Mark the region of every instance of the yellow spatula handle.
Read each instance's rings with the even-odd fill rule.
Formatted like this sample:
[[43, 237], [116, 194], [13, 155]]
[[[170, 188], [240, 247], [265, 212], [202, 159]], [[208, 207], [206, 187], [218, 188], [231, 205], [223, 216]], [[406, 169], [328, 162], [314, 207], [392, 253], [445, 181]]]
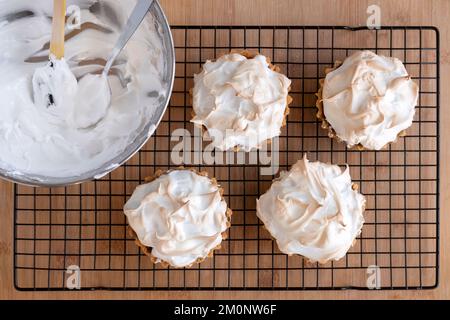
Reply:
[[54, 0], [53, 16], [52, 25], [52, 35], [50, 45], [50, 53], [54, 55], [58, 59], [64, 58], [64, 51], [65, 29], [65, 24], [66, 4], [66, 0]]

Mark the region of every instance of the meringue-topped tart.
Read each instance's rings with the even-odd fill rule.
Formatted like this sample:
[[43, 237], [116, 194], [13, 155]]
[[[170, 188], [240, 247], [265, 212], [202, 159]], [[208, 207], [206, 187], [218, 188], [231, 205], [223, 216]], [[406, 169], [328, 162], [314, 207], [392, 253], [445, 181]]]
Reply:
[[221, 242], [226, 236], [225, 232], [230, 225], [231, 210], [227, 209], [227, 205], [222, 196], [222, 190], [214, 179], [210, 179], [205, 173], [200, 173], [187, 169], [176, 169], [164, 173], [160, 171], [146, 183], [137, 187], [123, 208], [138, 245], [152, 258], [153, 262], [167, 264], [174, 267], [188, 267], [197, 262], [201, 262], [206, 257], [212, 255], [213, 250], [220, 247]]
[[345, 142], [350, 148], [356, 146], [361, 149], [374, 150], [379, 150], [396, 140], [408, 128], [412, 125], [419, 92], [418, 86], [411, 78], [402, 62], [397, 58], [381, 56], [369, 51], [357, 51], [342, 63], [338, 62], [333, 69], [327, 71], [326, 77], [318, 94], [319, 98], [318, 105], [319, 110], [318, 116], [323, 122], [323, 126], [329, 129], [330, 136]]
[[245, 51], [240, 53], [231, 53], [222, 56], [215, 61], [207, 61], [204, 65], [201, 73], [194, 75], [194, 87], [192, 91], [194, 116], [191, 122], [206, 128], [209, 135], [212, 140], [212, 145], [220, 150], [241, 149], [245, 151], [261, 148], [264, 142], [280, 135], [281, 129], [285, 122], [285, 117], [289, 110], [288, 105], [292, 100], [289, 95], [291, 82], [287, 77], [280, 73], [278, 68], [272, 65], [268, 58], [260, 54], [252, 54]]
[[276, 241], [280, 250], [287, 255], [297, 254], [302, 255], [311, 262], [325, 263], [331, 260], [339, 260], [346, 254], [361, 231], [364, 221], [363, 214], [365, 207], [365, 197], [359, 193], [357, 185], [352, 183], [348, 166], [343, 172], [339, 166], [317, 162], [309, 162], [306, 156], [293, 165], [290, 171], [281, 173], [280, 177], [273, 182], [269, 190], [257, 200], [257, 215], [262, 221], [265, 227]]

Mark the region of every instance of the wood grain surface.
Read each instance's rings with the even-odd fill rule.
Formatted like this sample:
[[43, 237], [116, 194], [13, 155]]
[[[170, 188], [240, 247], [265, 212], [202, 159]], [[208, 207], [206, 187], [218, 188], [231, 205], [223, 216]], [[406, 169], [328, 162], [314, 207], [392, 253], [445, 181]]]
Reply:
[[[442, 0], [423, 0], [371, 1], [349, 0], [344, 1], [314, 0], [310, 1], [266, 0], [160, 0], [162, 5], [172, 25], [353, 25], [364, 25], [367, 18], [366, 10], [368, 5], [377, 3], [382, 9], [382, 25], [432, 25], [439, 28], [441, 37], [441, 134], [444, 138], [450, 131], [450, 115], [443, 111], [447, 106], [447, 102], [450, 98], [449, 91], [444, 87], [449, 83], [450, 59], [450, 27], [447, 14], [450, 10], [450, 1]], [[287, 292], [283, 291], [257, 292], [223, 292], [219, 291], [209, 292], [178, 292], [174, 291], [140, 292], [135, 291], [119, 292], [98, 291], [92, 292], [19, 292], [13, 288], [13, 184], [4, 181], [0, 182], [1, 221], [0, 226], [0, 299], [164, 299], [170, 298], [193, 299], [215, 298], [220, 299], [345, 299], [351, 298], [360, 299], [413, 299], [417, 298], [434, 299], [450, 299], [450, 272], [448, 266], [450, 262], [449, 242], [450, 238], [448, 229], [450, 218], [445, 214], [449, 207], [448, 181], [444, 178], [450, 174], [448, 162], [444, 161], [450, 153], [442, 138], [441, 150], [441, 192], [440, 249], [440, 284], [437, 289], [420, 291], [351, 291]]]

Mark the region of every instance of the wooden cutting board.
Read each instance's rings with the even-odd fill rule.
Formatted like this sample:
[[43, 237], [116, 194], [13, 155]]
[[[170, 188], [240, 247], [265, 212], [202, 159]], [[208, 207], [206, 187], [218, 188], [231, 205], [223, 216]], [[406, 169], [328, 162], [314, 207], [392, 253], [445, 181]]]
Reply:
[[[450, 207], [447, 181], [444, 177], [441, 181], [440, 262], [440, 285], [436, 290], [416, 291], [371, 291], [365, 292], [353, 291], [287, 292], [146, 292], [56, 292], [19, 292], [13, 289], [13, 189], [11, 183], [0, 182], [1, 223], [0, 228], [0, 298], [5, 299], [61, 298], [66, 299], [88, 298], [97, 299], [115, 299], [208, 298], [233, 299], [242, 298], [252, 299], [256, 298], [275, 299], [279, 298], [290, 299], [324, 298], [339, 299], [355, 298], [359, 299], [384, 298], [415, 299], [450, 298], [450, 272], [448, 266], [450, 259], [448, 244], [450, 239], [449, 230], [450, 218], [445, 213]], [[314, 0], [309, 1], [301, 0], [186, 0], [160, 0], [163, 7], [172, 25], [333, 25], [365, 25], [367, 17], [366, 9], [373, 1], [348, 0], [344, 1]], [[449, 82], [450, 60], [450, 25], [446, 13], [450, 11], [450, 2], [445, 0], [387, 1], [376, 2], [381, 7], [382, 25], [434, 25], [440, 29], [441, 39], [441, 109], [445, 108], [450, 96], [444, 85]], [[441, 147], [441, 178], [450, 174], [448, 162], [444, 161], [450, 154], [447, 146], [443, 143]], [[441, 134], [443, 138], [450, 133], [450, 113], [441, 112]]]

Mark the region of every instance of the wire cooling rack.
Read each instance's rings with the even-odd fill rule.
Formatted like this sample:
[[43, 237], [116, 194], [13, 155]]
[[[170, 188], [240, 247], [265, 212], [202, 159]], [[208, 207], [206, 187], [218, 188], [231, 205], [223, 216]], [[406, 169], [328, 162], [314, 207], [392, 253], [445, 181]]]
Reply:
[[[385, 289], [415, 289], [434, 288], [438, 285], [439, 180], [439, 37], [437, 29], [430, 27], [385, 27], [378, 30], [340, 27], [246, 27], [175, 26], [173, 30], [177, 62], [175, 84], [170, 106], [155, 134], [141, 151], [126, 164], [101, 180], [65, 188], [43, 189], [15, 186], [15, 215], [14, 276], [16, 288], [22, 290], [65, 290], [71, 266], [79, 266], [81, 289], [142, 290], [216, 290], [274, 289], [279, 290], [366, 288], [374, 284]], [[287, 169], [307, 152], [310, 159], [350, 166], [352, 177], [368, 200], [363, 231], [345, 258], [322, 265], [306, 263], [301, 257], [282, 255], [255, 215], [255, 199], [268, 189], [274, 176], [259, 174], [265, 163], [249, 163], [248, 157], [240, 164], [190, 164], [215, 176], [224, 188], [227, 201], [234, 213], [228, 239], [212, 258], [190, 269], [172, 269], [154, 265], [139, 250], [127, 233], [122, 207], [136, 186], [156, 170], [177, 167], [171, 160], [172, 148], [180, 142], [171, 135], [175, 129], [194, 130], [190, 120], [191, 106], [188, 92], [193, 84], [193, 74], [199, 72], [203, 63], [230, 51], [230, 49], [247, 49], [264, 53], [293, 80], [291, 113], [279, 139], [275, 141], [280, 151], [277, 155], [281, 170]], [[378, 152], [347, 150], [345, 146], [330, 139], [315, 118], [315, 95], [319, 79], [324, 76], [324, 69], [359, 49], [369, 49], [381, 54], [400, 58], [420, 88], [420, 97], [414, 124], [408, 131], [408, 135], [386, 149]]]

